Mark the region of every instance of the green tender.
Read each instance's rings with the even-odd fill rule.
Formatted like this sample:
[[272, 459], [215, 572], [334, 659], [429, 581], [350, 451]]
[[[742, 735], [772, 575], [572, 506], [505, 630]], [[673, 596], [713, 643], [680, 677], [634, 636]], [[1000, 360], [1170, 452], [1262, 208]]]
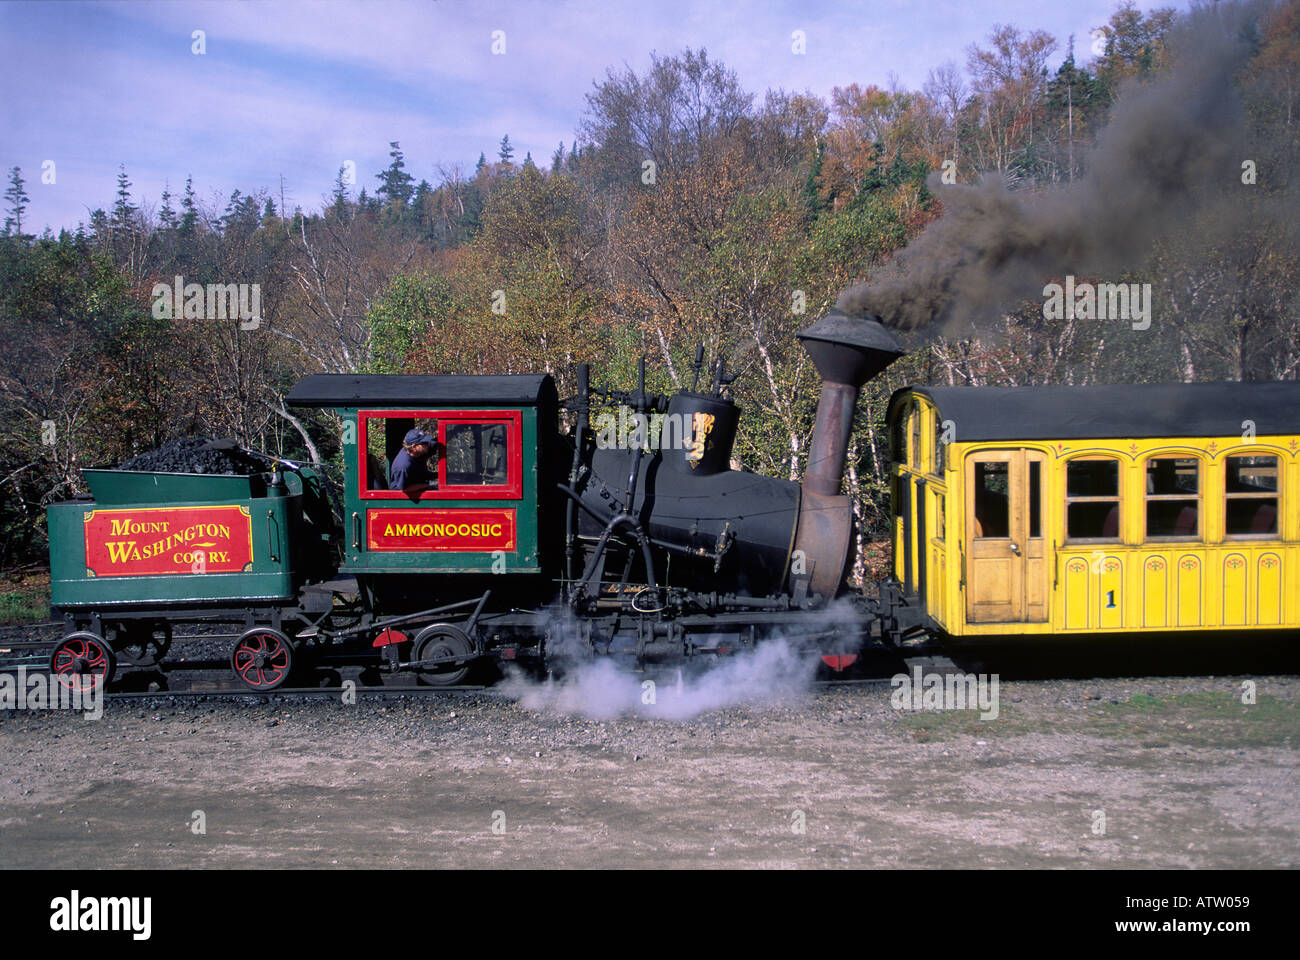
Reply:
[[[239, 476], [100, 470], [84, 470], [96, 500], [63, 502], [47, 507], [51, 565], [51, 606], [53, 611], [93, 608], [100, 611], [167, 604], [224, 605], [294, 600], [301, 578], [295, 563], [302, 526], [302, 491], [296, 477], [286, 477], [289, 486], [269, 490], [263, 475]], [[87, 569], [85, 524], [95, 510], [218, 506], [242, 506], [250, 517], [253, 559], [249, 570], [234, 572], [97, 576]]]

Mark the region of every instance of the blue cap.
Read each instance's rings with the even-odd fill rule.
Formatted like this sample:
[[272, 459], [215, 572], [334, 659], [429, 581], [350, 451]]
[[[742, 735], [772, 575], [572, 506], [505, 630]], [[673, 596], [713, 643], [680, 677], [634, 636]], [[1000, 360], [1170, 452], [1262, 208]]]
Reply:
[[412, 429], [405, 434], [404, 441], [404, 445], [409, 447], [422, 443], [433, 445], [436, 441], [432, 435], [417, 429]]

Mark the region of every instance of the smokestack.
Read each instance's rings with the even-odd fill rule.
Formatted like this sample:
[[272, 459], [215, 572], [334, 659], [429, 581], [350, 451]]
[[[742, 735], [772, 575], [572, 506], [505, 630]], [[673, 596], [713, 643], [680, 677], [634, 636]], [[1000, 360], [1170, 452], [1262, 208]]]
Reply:
[[839, 494], [856, 402], [861, 385], [904, 354], [902, 347], [876, 318], [851, 316], [834, 308], [798, 336], [823, 379], [807, 468], [805, 472], [795, 550], [803, 552], [813, 592], [830, 598], [836, 594], [844, 576], [852, 530], [852, 505], [849, 497]]
[[825, 496], [834, 496], [839, 493], [849, 437], [859, 389], [865, 381], [875, 376], [905, 352], [894, 338], [875, 318], [856, 318], [834, 308], [815, 324], [797, 335], [823, 379], [808, 465], [803, 482], [805, 487]]

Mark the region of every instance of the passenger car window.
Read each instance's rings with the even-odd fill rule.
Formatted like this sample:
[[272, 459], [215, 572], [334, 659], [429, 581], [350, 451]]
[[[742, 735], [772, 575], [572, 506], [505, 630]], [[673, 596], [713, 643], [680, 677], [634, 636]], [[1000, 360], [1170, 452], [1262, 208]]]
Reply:
[[1036, 460], [1031, 460], [1029, 464], [1029, 520], [1028, 537], [1033, 538], [1041, 537], [1041, 470], [1042, 464]]
[[1239, 456], [1225, 458], [1226, 534], [1230, 536], [1276, 536], [1278, 532], [1279, 471], [1278, 458], [1271, 456]]
[[1155, 457], [1148, 460], [1146, 467], [1146, 537], [1196, 539], [1200, 534], [1199, 519], [1200, 461], [1196, 458]]
[[922, 458], [922, 428], [923, 412], [919, 403], [914, 403], [911, 412], [911, 465], [918, 470], [923, 469], [924, 465]]
[[1066, 470], [1067, 539], [1118, 540], [1120, 527], [1119, 474], [1119, 462], [1111, 459], [1069, 460]]
[[1008, 486], [1009, 464], [1005, 462], [974, 462], [974, 485], [975, 537], [1009, 538], [1009, 507]]

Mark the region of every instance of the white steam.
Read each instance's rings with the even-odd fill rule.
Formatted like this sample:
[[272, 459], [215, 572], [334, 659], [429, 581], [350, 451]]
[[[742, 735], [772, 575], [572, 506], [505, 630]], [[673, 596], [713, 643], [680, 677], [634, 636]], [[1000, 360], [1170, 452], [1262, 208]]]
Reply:
[[[537, 682], [515, 674], [499, 687], [504, 694], [532, 711], [582, 715], [600, 720], [626, 715], [681, 721], [705, 712], [738, 705], [799, 705], [811, 695], [820, 652], [807, 650], [786, 637], [773, 637], [732, 655], [704, 661], [702, 657], [679, 668], [671, 665], [653, 673], [633, 673], [611, 657], [571, 657], [562, 679]], [[808, 633], [831, 631], [853, 638], [850, 653], [858, 649], [857, 632], [860, 617], [850, 604], [837, 604], [809, 616], [804, 626]], [[567, 625], [549, 632], [552, 654], [560, 647], [573, 652], [577, 632]]]

